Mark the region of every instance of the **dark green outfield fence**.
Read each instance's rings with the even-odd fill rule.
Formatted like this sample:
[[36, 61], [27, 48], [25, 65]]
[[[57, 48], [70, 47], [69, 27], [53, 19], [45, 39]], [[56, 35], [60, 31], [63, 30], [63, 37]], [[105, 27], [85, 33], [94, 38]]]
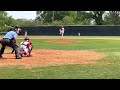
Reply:
[[[64, 35], [67, 36], [78, 36], [78, 34], [79, 32], [81, 36], [119, 36], [120, 34], [120, 26], [64, 26], [65, 30], [65, 31]], [[59, 35], [59, 30], [61, 26], [39, 26], [35, 27], [21, 27], [22, 31], [21, 35], [24, 35], [24, 32], [27, 31], [28, 33], [28, 35], [38, 35], [43, 36], [41, 35], [46, 36], [44, 35], [48, 36], [55, 35], [53, 36]]]

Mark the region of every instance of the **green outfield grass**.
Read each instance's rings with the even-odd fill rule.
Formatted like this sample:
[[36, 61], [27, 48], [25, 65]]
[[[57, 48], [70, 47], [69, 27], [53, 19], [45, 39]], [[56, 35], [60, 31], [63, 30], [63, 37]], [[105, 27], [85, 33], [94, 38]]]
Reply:
[[[32, 44], [33, 42], [34, 49], [46, 49], [65, 50], [88, 50], [92, 51], [101, 52], [107, 55], [108, 56], [100, 60], [98, 60], [96, 64], [80, 64], [56, 66], [37, 67], [29, 69], [21, 68], [18, 66], [12, 66], [4, 67], [0, 67], [0, 79], [120, 79], [120, 36], [65, 36], [64, 39], [72, 39], [76, 40], [76, 42], [67, 44], [62, 44], [50, 42], [47, 41], [51, 40], [60, 39], [62, 38], [59, 36], [29, 36], [29, 39], [30, 37]], [[24, 36], [19, 36], [18, 39], [17, 43], [19, 44], [24, 38]], [[1, 36], [0, 36], [1, 39], [3, 37]], [[6, 48], [9, 49], [11, 48]]]

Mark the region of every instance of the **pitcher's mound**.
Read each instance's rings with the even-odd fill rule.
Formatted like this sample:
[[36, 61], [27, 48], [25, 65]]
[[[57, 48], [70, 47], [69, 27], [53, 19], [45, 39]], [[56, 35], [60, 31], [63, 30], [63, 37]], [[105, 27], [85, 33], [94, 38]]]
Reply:
[[84, 64], [95, 63], [96, 61], [97, 60], [102, 58], [106, 56], [104, 54], [91, 51], [89, 51], [85, 50], [87, 51], [82, 50], [84, 51], [80, 51], [64, 50], [48, 50], [45, 49], [41, 50], [33, 50], [32, 53], [32, 57], [22, 57], [22, 59], [15, 59], [15, 54], [11, 54], [11, 53], [10, 49], [8, 52], [7, 49], [3, 55], [3, 59], [0, 59], [0, 66], [16, 65], [22, 65], [26, 67], [44, 66], [53, 65], [57, 65], [72, 64]]

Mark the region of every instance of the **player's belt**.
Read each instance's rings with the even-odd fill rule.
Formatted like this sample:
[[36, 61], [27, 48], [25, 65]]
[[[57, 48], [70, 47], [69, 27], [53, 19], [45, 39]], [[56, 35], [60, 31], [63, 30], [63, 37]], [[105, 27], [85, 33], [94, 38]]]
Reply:
[[5, 39], [11, 40], [12, 39], [6, 38], [2, 38]]
[[2, 38], [5, 39], [10, 39], [8, 38]]

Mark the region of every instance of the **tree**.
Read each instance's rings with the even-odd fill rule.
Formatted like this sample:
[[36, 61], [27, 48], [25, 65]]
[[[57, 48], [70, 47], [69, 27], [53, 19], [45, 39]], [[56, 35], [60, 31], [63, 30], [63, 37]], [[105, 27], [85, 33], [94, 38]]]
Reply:
[[103, 23], [103, 13], [104, 15], [105, 11], [90, 11], [90, 13], [92, 17], [95, 21], [96, 25], [102, 25]]
[[87, 11], [77, 11], [77, 17], [75, 21], [80, 24], [85, 25], [90, 25], [93, 18], [92, 19], [92, 14]]
[[76, 11], [37, 11], [36, 13], [37, 15], [36, 20], [41, 21], [43, 21], [45, 23], [52, 23], [54, 21], [62, 21], [65, 16], [72, 16], [74, 19], [76, 17], [75, 12]]
[[37, 21], [50, 22], [52, 22], [52, 18], [53, 14], [52, 11], [37, 11], [36, 14], [37, 15], [36, 20]]
[[52, 23], [54, 21], [60, 21], [64, 19], [62, 18], [65, 18], [67, 16], [71, 18], [72, 17], [74, 22], [76, 22], [74, 23], [80, 22], [84, 24], [91, 24], [91, 21], [95, 21], [95, 24], [98, 25], [102, 25], [103, 23], [103, 15], [105, 11], [37, 11], [36, 13], [37, 15], [36, 20], [41, 21], [43, 21], [45, 23]]
[[64, 26], [65, 25], [70, 25], [74, 24], [74, 20], [73, 17], [69, 16], [65, 16], [63, 19]]
[[[7, 12], [6, 11], [0, 11], [0, 31], [6, 31], [12, 27], [6, 27], [6, 26], [10, 26], [12, 23], [14, 19], [12, 17], [7, 16]], [[5, 26], [5, 25], [7, 25]]]
[[105, 20], [105, 24], [112, 25], [120, 25], [120, 11], [110, 11], [106, 14], [105, 18], [104, 22]]
[[41, 14], [43, 14], [43, 11], [36, 11], [36, 17], [35, 21], [43, 21], [43, 17], [42, 19]]

